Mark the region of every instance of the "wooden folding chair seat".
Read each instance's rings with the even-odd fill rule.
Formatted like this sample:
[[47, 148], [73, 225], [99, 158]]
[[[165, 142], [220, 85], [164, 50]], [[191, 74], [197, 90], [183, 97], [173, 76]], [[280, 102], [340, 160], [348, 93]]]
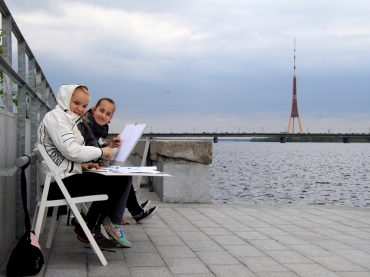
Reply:
[[[49, 171], [46, 176], [43, 189], [37, 207], [35, 214], [35, 224], [34, 229], [36, 237], [39, 238], [46, 212], [49, 207], [57, 207], [56, 209], [53, 209], [53, 213], [50, 224], [46, 248], [50, 248], [53, 240], [56, 227], [58, 207], [62, 206], [66, 205], [70, 208], [79, 224], [82, 228], [91, 245], [92, 248], [98, 257], [103, 266], [108, 264], [102, 252], [96, 242], [79, 211], [76, 204], [90, 202], [107, 200], [108, 196], [105, 194], [83, 196], [81, 197], [71, 197], [62, 180], [58, 174], [55, 166], [42, 144], [38, 144], [38, 150], [46, 164]], [[51, 200], [47, 200], [51, 181], [55, 181], [58, 185], [65, 199]]]

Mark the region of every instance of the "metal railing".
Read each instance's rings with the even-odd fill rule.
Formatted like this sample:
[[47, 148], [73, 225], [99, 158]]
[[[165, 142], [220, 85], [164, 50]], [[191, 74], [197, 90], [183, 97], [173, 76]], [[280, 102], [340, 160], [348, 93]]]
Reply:
[[[56, 99], [52, 89], [47, 80], [40, 66], [18, 27], [4, 0], [0, 0], [1, 26], [1, 40], [0, 71], [2, 81], [0, 84], [1, 95], [0, 96], [0, 119], [3, 124], [10, 127], [0, 133], [1, 145], [0, 144], [2, 154], [0, 168], [0, 187], [8, 195], [16, 195], [16, 201], [10, 199], [0, 198], [0, 203], [1, 209], [5, 208], [5, 212], [7, 219], [16, 208], [16, 217], [13, 222], [8, 223], [16, 226], [10, 229], [19, 233], [23, 225], [23, 215], [21, 211], [20, 190], [20, 177], [17, 173], [15, 179], [11, 177], [16, 173], [15, 158], [23, 155], [31, 150], [37, 141], [37, 132], [38, 126], [44, 115], [56, 105]], [[37, 175], [35, 165], [32, 165], [30, 172], [30, 185], [29, 190], [31, 209], [35, 202]], [[6, 232], [0, 232], [0, 241], [9, 240], [12, 237]], [[16, 138], [14, 142], [7, 139], [6, 132], [16, 132]], [[0, 263], [6, 253], [0, 252]], [[0, 247], [8, 248], [10, 245], [4, 245], [0, 242]], [[9, 201], [16, 202], [15, 207], [12, 205], [15, 205]], [[15, 66], [13, 60], [18, 63]]]

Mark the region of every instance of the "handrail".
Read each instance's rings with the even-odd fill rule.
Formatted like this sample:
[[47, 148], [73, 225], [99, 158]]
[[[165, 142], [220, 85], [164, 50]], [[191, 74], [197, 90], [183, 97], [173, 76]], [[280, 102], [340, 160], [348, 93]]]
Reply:
[[[32, 60], [34, 67], [36, 71], [41, 77], [41, 79], [50, 90], [52, 92], [51, 87], [46, 78], [40, 66], [34, 56], [31, 50], [19, 28], [11, 14], [11, 13], [6, 5], [4, 0], [0, 0], [0, 9], [1, 15], [5, 18], [10, 18], [10, 30], [14, 35], [18, 42], [18, 44], [24, 43], [25, 47], [25, 53], [30, 61]], [[12, 67], [9, 63], [4, 57], [0, 56], [0, 67], [4, 70], [6, 75], [20, 86], [25, 88], [32, 96], [36, 97], [38, 101], [48, 109], [52, 109], [55, 105], [51, 104], [51, 107], [42, 99], [35, 92], [19, 74]], [[54, 103], [56, 100], [54, 93], [51, 93]]]
[[52, 107], [48, 107], [50, 106], [42, 99], [37, 94], [27, 83], [26, 81], [22, 79], [19, 75], [5, 60], [1, 55], [0, 57], [0, 67], [5, 71], [3, 72], [16, 83], [22, 87], [23, 87], [30, 93], [36, 98], [37, 98], [40, 103], [49, 109], [53, 108]]

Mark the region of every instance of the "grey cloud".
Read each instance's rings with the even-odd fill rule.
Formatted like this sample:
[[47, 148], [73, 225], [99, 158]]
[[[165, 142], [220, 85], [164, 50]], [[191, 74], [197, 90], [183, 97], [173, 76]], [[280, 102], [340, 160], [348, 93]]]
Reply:
[[[9, 7], [19, 20], [30, 39], [47, 77], [56, 89], [60, 83], [73, 82], [83, 82], [88, 84], [93, 94], [93, 102], [103, 95], [117, 99], [118, 104], [131, 116], [144, 117], [150, 120], [150, 114], [169, 121], [173, 113], [201, 115], [204, 120], [211, 120], [208, 115], [228, 114], [238, 122], [254, 113], [267, 117], [257, 121], [267, 127], [268, 115], [280, 113], [283, 127], [288, 116], [291, 102], [293, 56], [293, 38], [297, 37], [297, 68], [299, 108], [302, 116], [316, 114], [324, 111], [333, 115], [357, 113], [367, 113], [370, 63], [370, 20], [368, 16], [370, 4], [357, 0], [349, 2], [343, 0], [313, 1], [269, 0], [249, 1], [200, 0], [186, 1], [175, 0], [146, 1], [79, 1], [101, 14], [102, 18], [94, 18], [95, 14], [81, 14], [82, 18], [69, 18], [59, 12], [78, 1], [26, 1], [15, 0], [10, 2]], [[118, 24], [106, 15], [113, 10], [118, 11], [130, 19], [122, 17]], [[37, 23], [37, 16], [41, 10], [43, 14], [52, 14], [48, 25]], [[161, 91], [172, 91], [163, 97]]]

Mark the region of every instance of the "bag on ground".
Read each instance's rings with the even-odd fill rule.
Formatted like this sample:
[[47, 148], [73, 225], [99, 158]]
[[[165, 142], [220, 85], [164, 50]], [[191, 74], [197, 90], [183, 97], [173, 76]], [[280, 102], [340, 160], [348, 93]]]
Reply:
[[43, 254], [36, 238], [33, 232], [26, 232], [20, 239], [15, 247], [11, 253], [7, 266], [7, 277], [29, 276], [39, 273], [44, 263], [44, 259]]

